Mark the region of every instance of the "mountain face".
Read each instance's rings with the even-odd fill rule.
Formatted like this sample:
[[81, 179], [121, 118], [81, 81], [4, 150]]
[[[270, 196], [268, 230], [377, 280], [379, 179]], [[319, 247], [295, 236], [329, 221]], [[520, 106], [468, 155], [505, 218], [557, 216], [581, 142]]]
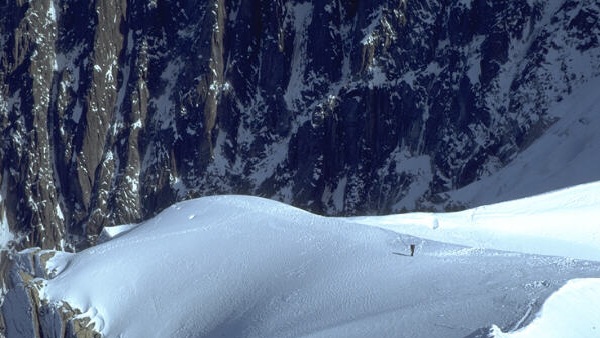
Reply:
[[504, 167], [558, 119], [547, 113], [549, 108], [600, 74], [600, 6], [595, 0], [517, 1], [435, 1], [377, 0], [369, 1], [223, 0], [189, 1], [61, 0], [17, 1], [0, 3], [0, 124], [2, 132], [0, 150], [0, 216], [21, 239], [21, 246], [37, 245], [46, 248], [74, 248], [92, 245], [101, 227], [143, 220], [176, 201], [209, 194], [238, 193], [266, 196], [323, 214], [380, 213], [455, 205], [444, 193], [463, 187]]

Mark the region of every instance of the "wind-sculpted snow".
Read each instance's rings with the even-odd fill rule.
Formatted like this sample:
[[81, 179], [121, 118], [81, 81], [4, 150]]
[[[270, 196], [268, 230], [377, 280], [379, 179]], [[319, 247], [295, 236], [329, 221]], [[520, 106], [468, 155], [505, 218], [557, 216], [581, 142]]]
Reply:
[[[592, 261], [482, 249], [486, 245], [492, 248], [506, 242], [521, 241], [524, 247], [533, 242], [531, 237], [517, 235], [481, 245], [459, 246], [408, 235], [402, 231], [429, 221], [441, 233], [440, 240], [456, 241], [445, 228], [454, 215], [439, 213], [437, 223], [431, 221], [431, 215], [415, 214], [400, 221], [394, 232], [358, 224], [359, 219], [326, 218], [265, 199], [240, 196], [215, 196], [175, 204], [152, 219], [138, 225], [122, 227], [106, 235], [104, 243], [75, 254], [56, 254], [43, 263], [35, 286], [44, 302], [57, 307], [67, 304], [83, 313], [77, 318], [90, 318], [90, 327], [108, 337], [236, 336], [253, 337], [366, 337], [454, 337], [477, 336], [483, 332], [507, 332], [529, 324], [545, 299], [571, 278], [596, 277], [600, 274], [600, 264]], [[581, 208], [598, 201], [589, 199], [571, 200], [573, 196], [597, 196], [597, 184], [543, 196], [528, 204], [531, 214], [552, 213], [552, 208], [563, 202], [562, 210], [576, 218]], [[509, 215], [526, 204], [518, 202], [490, 206], [488, 217], [522, 228], [539, 229], [533, 220]], [[9, 338], [28, 316], [15, 300], [19, 293], [8, 293], [3, 310]], [[488, 228], [463, 239], [467, 242], [494, 236], [497, 229]], [[385, 228], [386, 218], [371, 217], [370, 222]], [[549, 246], [577, 246], [567, 240]], [[415, 257], [410, 257], [409, 244], [416, 244]], [[538, 232], [537, 241], [545, 241], [544, 233]], [[583, 228], [568, 228], [570, 232], [584, 232]], [[461, 234], [461, 225], [456, 223], [456, 233]]]

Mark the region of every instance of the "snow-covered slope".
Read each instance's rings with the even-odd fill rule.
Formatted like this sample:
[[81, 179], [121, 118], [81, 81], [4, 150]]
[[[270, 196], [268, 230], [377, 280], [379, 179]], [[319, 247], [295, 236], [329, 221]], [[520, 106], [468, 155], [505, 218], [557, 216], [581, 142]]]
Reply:
[[600, 302], [600, 279], [596, 278], [578, 279], [569, 281], [566, 285], [548, 299], [538, 317], [528, 326], [513, 333], [504, 333], [497, 327], [493, 328], [493, 337], [500, 338], [535, 338], [539, 337], [550, 338], [579, 337], [600, 337], [600, 313], [597, 307]]
[[374, 217], [358, 217], [348, 219], [354, 222], [377, 226], [399, 232], [433, 240], [475, 247], [548, 255], [552, 255], [600, 261], [600, 192], [600, 182], [595, 182], [532, 197], [491, 205], [483, 206], [456, 213], [413, 213]]
[[468, 205], [482, 205], [494, 202], [512, 200], [570, 186], [596, 181], [600, 172], [600, 161], [596, 159], [600, 151], [600, 140], [597, 136], [600, 129], [600, 97], [597, 92], [600, 85], [600, 76], [592, 79], [588, 83], [549, 110], [549, 115], [557, 119], [556, 123], [543, 135], [522, 152], [509, 164], [494, 174], [477, 181], [462, 189], [447, 193], [451, 201]]
[[[499, 335], [528, 325], [544, 299], [572, 278], [600, 277], [600, 262], [492, 250], [483, 248], [519, 250], [588, 258], [600, 261], [600, 256], [591, 245], [585, 250], [578, 250], [597, 239], [600, 184], [595, 183], [529, 199], [485, 207], [458, 214], [419, 214], [363, 218], [324, 218], [272, 201], [253, 197], [235, 196], [209, 197], [176, 204], [149, 221], [116, 229], [104, 236], [104, 243], [75, 254], [38, 252], [32, 260], [46, 272], [37, 272], [31, 287], [37, 289], [42, 302], [60, 308], [66, 304], [81, 311], [77, 318], [89, 318], [94, 329], [107, 337], [299, 337], [449, 337], [482, 336], [493, 331]], [[8, 337], [34, 335], [23, 322], [33, 309], [19, 302], [18, 292], [8, 293], [3, 309]], [[570, 283], [551, 299], [564, 296], [573, 302], [586, 293], [568, 291], [574, 283]], [[45, 309], [41, 325], [57, 330], [48, 313]], [[414, 257], [409, 257], [409, 243], [418, 245]], [[596, 317], [580, 317], [576, 325], [588, 323]], [[547, 329], [542, 319], [533, 321], [540, 331]], [[556, 312], [550, 301], [542, 314]], [[590, 279], [585, 285], [597, 288], [598, 279]], [[569, 334], [572, 326], [567, 322], [560, 332]], [[580, 227], [558, 222], [570, 219]], [[557, 234], [567, 236], [559, 241]]]

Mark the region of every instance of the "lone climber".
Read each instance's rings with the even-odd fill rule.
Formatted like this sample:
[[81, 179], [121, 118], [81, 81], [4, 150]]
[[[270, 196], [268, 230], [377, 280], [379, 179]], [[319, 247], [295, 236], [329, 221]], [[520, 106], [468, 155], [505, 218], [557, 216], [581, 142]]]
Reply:
[[414, 256], [415, 246], [415, 244], [410, 244], [410, 249], [411, 253], [410, 255], [411, 257]]

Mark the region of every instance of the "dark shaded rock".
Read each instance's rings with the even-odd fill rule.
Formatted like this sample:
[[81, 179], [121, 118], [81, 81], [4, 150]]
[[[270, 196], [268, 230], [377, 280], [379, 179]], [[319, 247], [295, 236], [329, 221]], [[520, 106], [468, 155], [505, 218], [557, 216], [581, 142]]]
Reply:
[[555, 121], [547, 115], [548, 108], [600, 72], [598, 38], [600, 31], [598, 3], [591, 1], [565, 1], [554, 9], [547, 2], [473, 1], [354, 1], [344, 2], [231, 0], [189, 1], [41, 1], [20, 1], [3, 3], [0, 21], [0, 124], [2, 132], [0, 171], [2, 194], [0, 206], [22, 246], [81, 248], [93, 244], [101, 227], [143, 220], [178, 200], [209, 194], [240, 193], [266, 196], [325, 214], [385, 213], [403, 210], [429, 209], [453, 202], [444, 200], [444, 193], [466, 185], [506, 165]]

